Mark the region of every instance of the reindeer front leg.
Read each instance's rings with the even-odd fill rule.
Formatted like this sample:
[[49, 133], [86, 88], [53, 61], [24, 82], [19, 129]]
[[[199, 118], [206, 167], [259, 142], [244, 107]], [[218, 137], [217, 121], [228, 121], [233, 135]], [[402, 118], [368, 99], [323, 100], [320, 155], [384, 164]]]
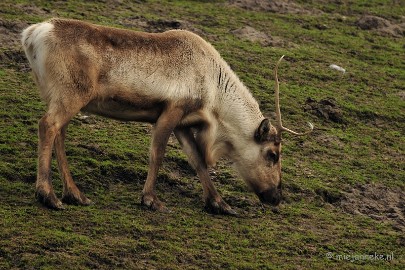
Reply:
[[222, 214], [235, 215], [237, 214], [221, 197], [215, 188], [210, 178], [208, 170], [207, 165], [204, 160], [193, 134], [190, 128], [176, 128], [174, 132], [177, 138], [181, 145], [183, 150], [188, 157], [190, 165], [194, 168], [198, 175], [203, 187], [203, 196], [205, 203], [205, 208], [210, 212], [217, 214]]
[[152, 131], [152, 138], [149, 161], [149, 166], [147, 178], [143, 190], [141, 203], [153, 210], [156, 210], [162, 212], [168, 212], [168, 210], [162, 202], [156, 197], [155, 188], [158, 170], [163, 160], [165, 149], [170, 135], [182, 118], [184, 114], [183, 108], [169, 105], [159, 117]]

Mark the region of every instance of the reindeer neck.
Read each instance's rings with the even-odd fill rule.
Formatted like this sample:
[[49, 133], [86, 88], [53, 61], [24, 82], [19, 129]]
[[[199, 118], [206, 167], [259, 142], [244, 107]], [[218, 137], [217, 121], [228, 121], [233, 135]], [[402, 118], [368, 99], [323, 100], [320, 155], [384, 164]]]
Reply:
[[231, 135], [250, 137], [263, 119], [264, 118], [259, 108], [258, 104], [246, 86], [241, 82], [237, 76], [225, 62], [217, 66], [217, 94], [216, 98], [218, 106], [217, 108], [219, 116], [220, 122], [228, 132], [237, 133]]

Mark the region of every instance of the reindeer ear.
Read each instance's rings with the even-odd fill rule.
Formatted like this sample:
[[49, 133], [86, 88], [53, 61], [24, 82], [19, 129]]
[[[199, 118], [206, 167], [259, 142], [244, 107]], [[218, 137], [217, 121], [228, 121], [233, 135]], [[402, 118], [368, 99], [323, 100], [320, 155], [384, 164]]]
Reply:
[[270, 129], [270, 123], [269, 119], [265, 118], [261, 123], [255, 133], [255, 139], [257, 142], [261, 142], [265, 141], [268, 137]]

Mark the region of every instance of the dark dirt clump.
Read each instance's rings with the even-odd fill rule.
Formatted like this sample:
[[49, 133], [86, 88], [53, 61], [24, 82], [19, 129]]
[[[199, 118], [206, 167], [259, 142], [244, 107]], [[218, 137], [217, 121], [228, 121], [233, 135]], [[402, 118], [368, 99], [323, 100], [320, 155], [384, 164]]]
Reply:
[[338, 203], [342, 198], [342, 194], [339, 192], [325, 189], [319, 188], [315, 190], [315, 193], [322, 198], [323, 201], [327, 203], [334, 204]]
[[21, 50], [8, 50], [6, 51], [0, 52], [0, 66], [5, 67], [17, 68], [20, 71], [25, 72], [30, 70], [30, 68], [27, 60], [26, 59], [24, 52]]
[[398, 188], [389, 188], [382, 185], [372, 184], [364, 184], [353, 188], [348, 192], [344, 193], [340, 203], [343, 210], [351, 214], [365, 215], [377, 220], [394, 222], [394, 227], [399, 230], [405, 231], [405, 191]]
[[337, 102], [334, 98], [328, 97], [330, 98], [323, 99], [318, 102], [315, 99], [309, 98], [306, 100], [306, 104], [304, 108], [306, 112], [308, 111], [319, 117], [338, 123], [345, 123], [343, 116], [343, 112], [341, 108], [338, 106]]
[[191, 31], [200, 35], [204, 35], [203, 31], [194, 27], [192, 23], [182, 20], [171, 19], [169, 20], [163, 19], [153, 20], [149, 20], [141, 16], [135, 16], [131, 17], [124, 18], [120, 20], [120, 24], [127, 28], [137, 28], [142, 31], [158, 33], [170, 30], [177, 29], [182, 29]]
[[160, 32], [172, 29], [185, 29], [186, 27], [185, 23], [177, 20], [166, 20], [161, 19], [153, 21], [148, 21], [147, 24], [150, 32]]
[[160, 19], [158, 20], [151, 20], [147, 21], [146, 27], [144, 27], [144, 30], [148, 32], [162, 32], [170, 30], [177, 29], [188, 30], [197, 34], [204, 36], [204, 32], [201, 30], [197, 28], [191, 23], [187, 21], [181, 20], [175, 20], [177, 19], [171, 20]]
[[356, 24], [360, 29], [365, 30], [374, 30], [381, 34], [386, 35], [397, 37], [401, 37], [405, 35], [405, 23], [397, 24], [392, 23], [388, 20], [377, 16], [368, 15], [364, 15], [359, 19], [357, 20]]

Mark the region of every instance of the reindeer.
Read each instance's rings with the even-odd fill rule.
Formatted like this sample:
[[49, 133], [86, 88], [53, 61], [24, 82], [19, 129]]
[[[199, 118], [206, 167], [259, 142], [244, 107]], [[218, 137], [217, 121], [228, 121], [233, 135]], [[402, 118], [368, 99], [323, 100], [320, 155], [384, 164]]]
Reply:
[[[262, 114], [256, 100], [214, 48], [199, 36], [184, 30], [172, 30], [161, 33], [148, 33], [101, 26], [75, 20], [54, 18], [47, 21], [29, 26], [22, 33], [22, 44], [33, 72], [34, 79], [39, 88], [41, 99], [47, 104], [47, 111], [39, 121], [38, 167], [36, 185], [36, 197], [44, 205], [53, 209], [64, 209], [64, 204], [88, 205], [92, 202], [78, 189], [69, 171], [64, 142], [69, 121], [80, 111], [120, 120], [145, 122], [153, 124], [148, 173], [142, 193], [141, 203], [151, 209], [164, 212], [168, 210], [156, 195], [155, 186], [159, 167], [162, 162], [169, 137], [173, 131], [201, 182], [206, 209], [212, 213], [237, 214], [220, 196], [210, 179], [208, 168], [214, 165], [219, 158], [226, 157], [233, 161], [241, 176], [263, 203], [278, 205], [282, 199], [281, 182], [281, 135], [284, 131], [297, 135], [306, 135], [314, 128], [310, 122], [310, 131], [299, 133], [283, 127], [281, 120], [277, 71], [281, 58], [275, 68], [275, 104], [277, 120], [274, 126]], [[62, 200], [58, 199], [53, 190], [50, 175], [51, 160], [54, 147], [63, 186]]]

